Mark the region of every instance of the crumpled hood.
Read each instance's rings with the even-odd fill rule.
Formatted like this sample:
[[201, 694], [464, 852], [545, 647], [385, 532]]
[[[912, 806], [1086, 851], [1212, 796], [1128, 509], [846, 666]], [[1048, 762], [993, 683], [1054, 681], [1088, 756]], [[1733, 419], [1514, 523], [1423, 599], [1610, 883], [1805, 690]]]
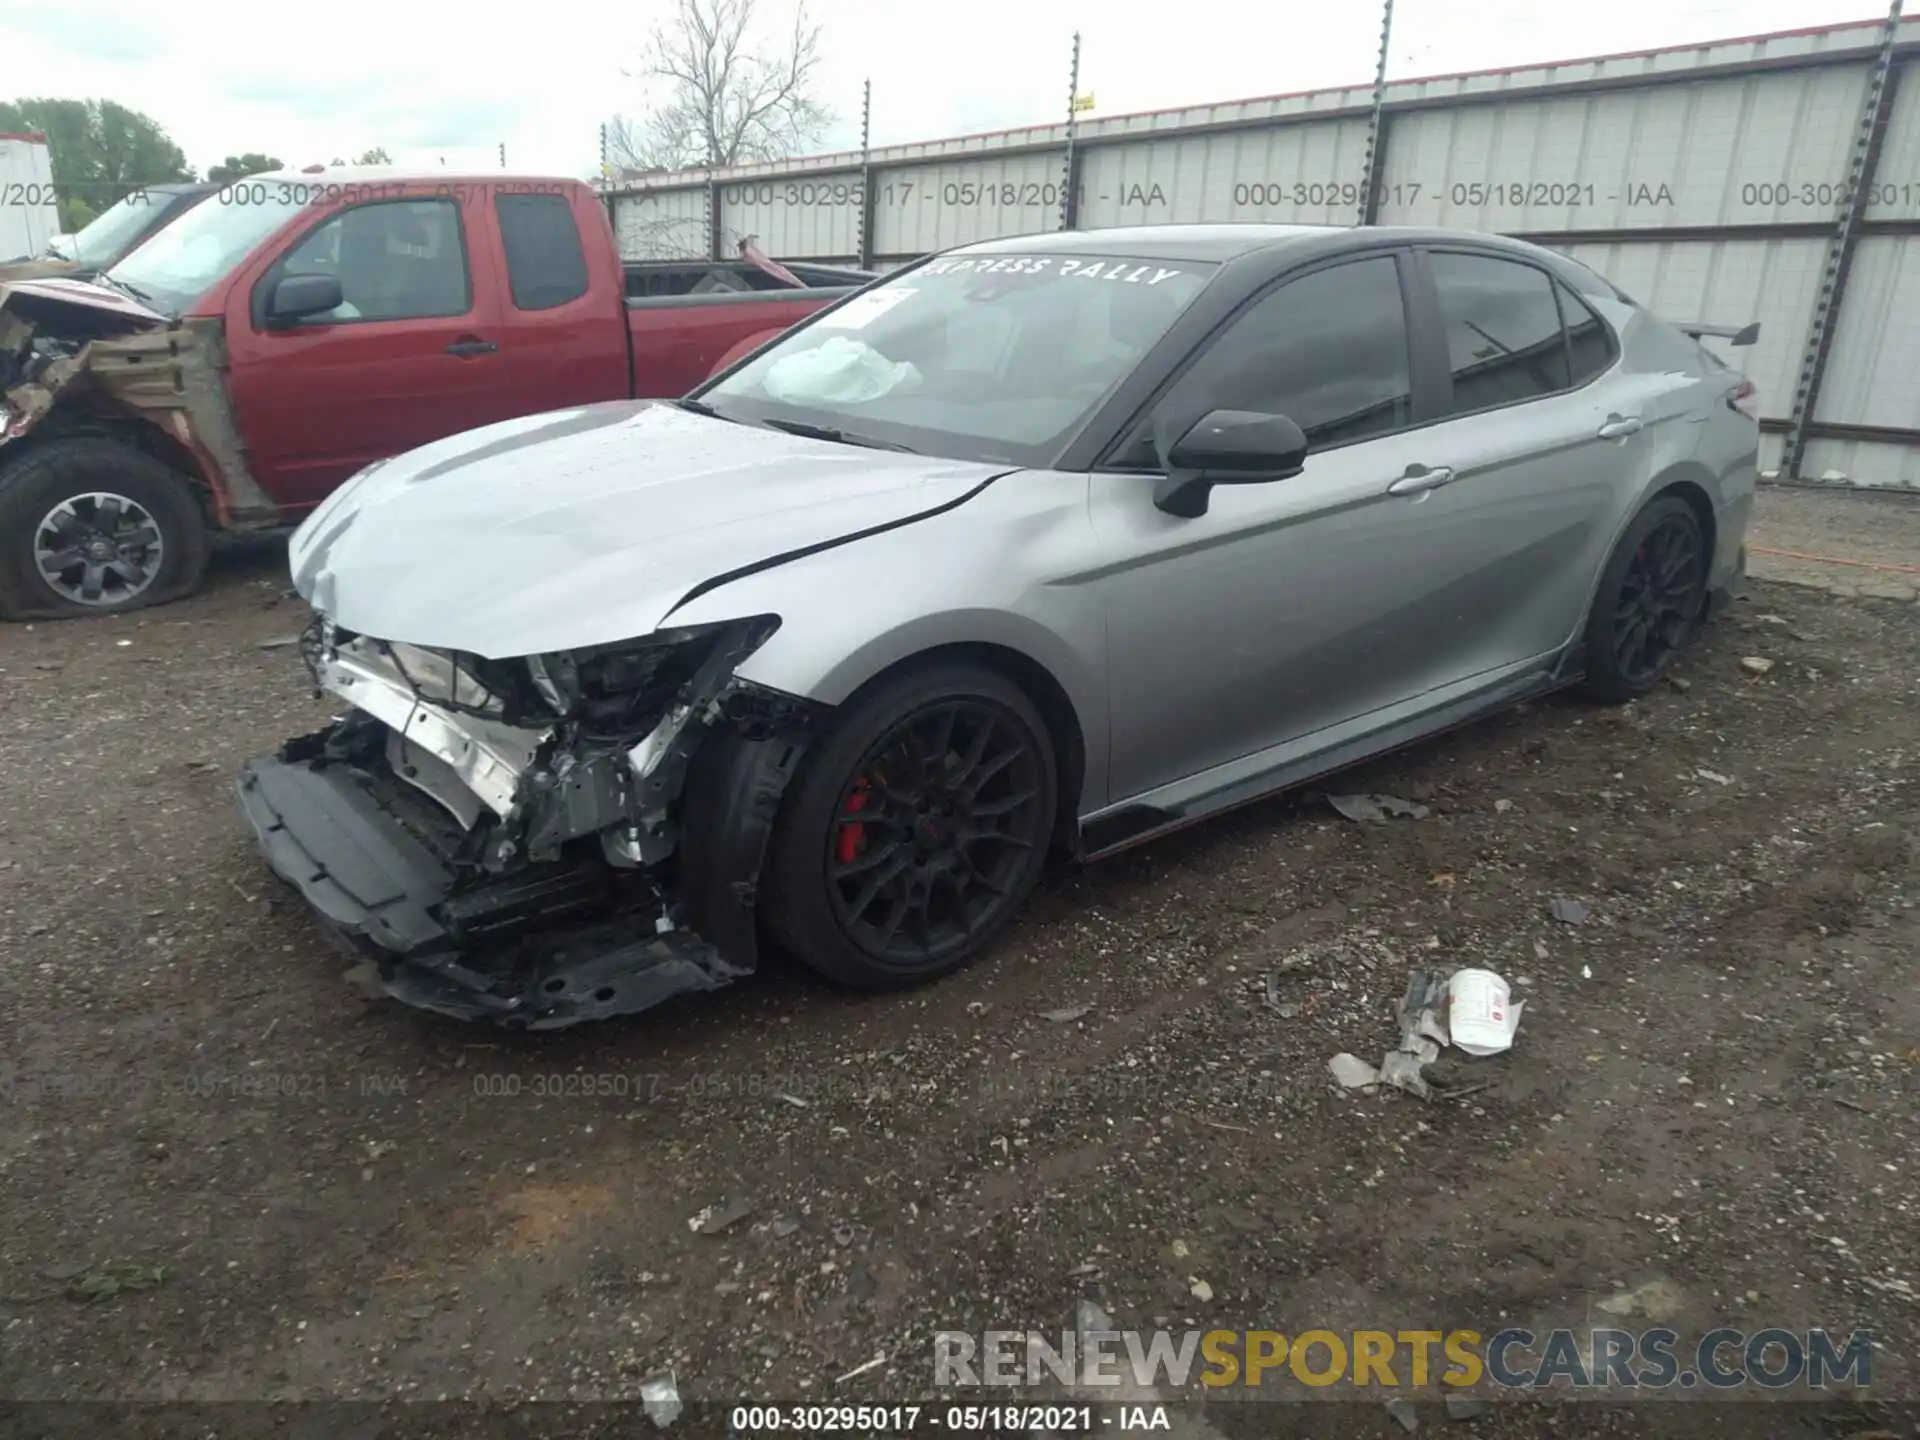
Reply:
[[815, 441], [699, 416], [658, 401], [616, 401], [507, 421], [451, 437], [371, 467], [325, 500], [292, 536], [290, 558], [296, 589], [310, 604], [347, 629], [382, 639], [503, 659], [643, 637], [701, 583], [953, 504], [1009, 468]]

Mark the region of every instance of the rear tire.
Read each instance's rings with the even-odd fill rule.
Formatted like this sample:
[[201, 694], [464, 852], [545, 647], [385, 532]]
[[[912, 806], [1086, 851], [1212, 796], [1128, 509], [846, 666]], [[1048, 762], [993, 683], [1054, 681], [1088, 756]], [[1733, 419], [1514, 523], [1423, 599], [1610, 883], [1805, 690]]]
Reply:
[[1601, 577], [1586, 631], [1586, 693], [1605, 703], [1624, 703], [1648, 693], [1666, 673], [1697, 630], [1705, 612], [1710, 562], [1705, 532], [1693, 508], [1675, 495], [1656, 498], [1640, 512], [1623, 536]]
[[1057, 762], [1047, 724], [1022, 689], [994, 670], [969, 662], [941, 662], [890, 675], [848, 704], [805, 760], [776, 822], [761, 910], [766, 929], [796, 956], [833, 981], [863, 990], [896, 990], [952, 972], [972, 961], [1002, 933], [1036, 885], [1045, 863], [1058, 801]]
[[198, 589], [204, 575], [209, 547], [203, 517], [184, 477], [151, 455], [108, 438], [77, 437], [38, 444], [0, 468], [0, 619], [15, 620], [119, 614], [178, 599]]

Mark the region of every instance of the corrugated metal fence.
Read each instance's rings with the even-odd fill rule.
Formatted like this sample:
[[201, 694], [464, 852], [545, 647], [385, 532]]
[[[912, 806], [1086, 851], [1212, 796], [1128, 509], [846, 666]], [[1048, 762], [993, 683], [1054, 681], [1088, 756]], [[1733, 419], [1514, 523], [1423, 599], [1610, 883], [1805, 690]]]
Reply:
[[[624, 253], [631, 259], [730, 254], [747, 234], [777, 257], [864, 264], [883, 269], [959, 243], [1063, 228], [1197, 221], [1432, 225], [1520, 234], [1589, 262], [1649, 307], [1675, 318], [1763, 326], [1759, 346], [1730, 355], [1760, 386], [1768, 434], [1762, 465], [1804, 480], [1920, 490], [1920, 75], [1920, 19], [1833, 27], [1530, 68], [1389, 83], [1382, 112], [1377, 190], [1364, 183], [1372, 100], [1371, 85], [1090, 121], [1062, 124], [674, 177], [607, 197]], [[1841, 235], [1850, 196], [1859, 207]]]

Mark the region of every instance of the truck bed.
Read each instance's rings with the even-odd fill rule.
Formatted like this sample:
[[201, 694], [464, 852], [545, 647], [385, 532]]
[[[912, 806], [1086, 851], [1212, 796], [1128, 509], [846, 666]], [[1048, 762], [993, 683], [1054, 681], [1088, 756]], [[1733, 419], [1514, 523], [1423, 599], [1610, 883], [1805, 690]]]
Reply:
[[705, 380], [722, 360], [765, 340], [878, 277], [863, 271], [804, 264], [785, 266], [806, 288], [794, 288], [750, 261], [693, 261], [627, 263], [625, 267], [626, 313], [631, 339], [632, 370], [630, 393], [637, 396], [678, 396]]
[[624, 266], [625, 293], [629, 306], [663, 301], [683, 303], [765, 296], [768, 292], [808, 296], [818, 301], [821, 292], [850, 290], [868, 284], [876, 275], [858, 269], [795, 263], [784, 266], [807, 286], [799, 291], [747, 260], [628, 261]]

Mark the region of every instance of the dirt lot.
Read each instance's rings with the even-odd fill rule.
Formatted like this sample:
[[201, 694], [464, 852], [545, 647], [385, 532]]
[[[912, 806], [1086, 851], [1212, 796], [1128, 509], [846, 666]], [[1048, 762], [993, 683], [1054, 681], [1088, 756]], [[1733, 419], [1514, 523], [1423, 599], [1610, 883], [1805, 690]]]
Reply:
[[[1356, 825], [1311, 796], [1265, 804], [1048, 887], [1011, 939], [977, 968], [905, 997], [850, 998], [777, 961], [753, 983], [629, 1021], [544, 1037], [504, 1038], [369, 1000], [258, 860], [228, 797], [237, 765], [325, 715], [286, 647], [304, 616], [272, 550], [227, 560], [206, 596], [140, 617], [0, 632], [0, 1224], [0, 1398], [29, 1399], [618, 1399], [670, 1366], [687, 1401], [883, 1401], [928, 1393], [935, 1329], [1058, 1328], [1087, 1296], [1124, 1326], [1438, 1329], [1666, 1322], [1689, 1338], [1714, 1327], [1871, 1330], [1878, 1397], [1920, 1397], [1920, 988], [1920, 631], [1913, 602], [1762, 581], [1697, 644], [1676, 685], [1621, 711], [1556, 699], [1421, 747], [1340, 783], [1425, 802], [1429, 818]], [[1528, 1001], [1515, 1049], [1466, 1066], [1478, 1090], [1456, 1100], [1339, 1092], [1325, 1066], [1339, 1050], [1379, 1060], [1410, 965], [1490, 965]], [[1511, 1399], [1469, 1428], [1426, 1397], [1423, 1428], [1457, 1434], [1718, 1433], [1848, 1435], [1897, 1422], [1873, 1406], [1798, 1407], [1750, 1387], [1721, 1402], [1542, 1411]], [[1378, 1403], [1289, 1408], [1214, 1398], [1193, 1426], [1226, 1436], [1402, 1433]], [[1653, 1318], [1602, 1320], [1595, 1304], [1657, 1279]], [[689, 1233], [697, 1211], [748, 1196], [754, 1211], [717, 1237]], [[1277, 983], [1282, 1012], [1266, 1004], [1267, 973], [1307, 952]], [[1555, 898], [1581, 901], [1585, 923], [1556, 921]], [[688, 1434], [721, 1421], [690, 1408]]]

